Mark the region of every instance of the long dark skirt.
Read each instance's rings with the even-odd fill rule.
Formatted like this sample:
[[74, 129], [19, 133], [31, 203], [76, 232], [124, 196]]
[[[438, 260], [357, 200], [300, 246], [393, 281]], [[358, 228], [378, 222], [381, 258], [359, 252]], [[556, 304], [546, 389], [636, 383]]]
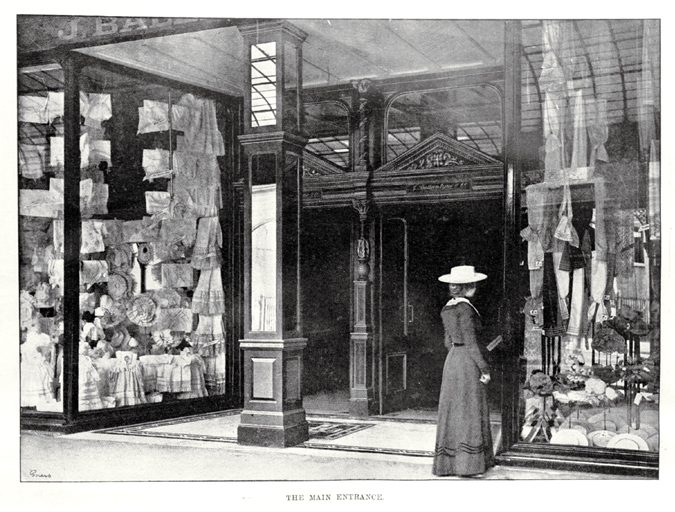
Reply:
[[479, 381], [480, 372], [463, 346], [451, 347], [445, 362], [439, 402], [439, 412], [434, 460], [432, 471], [436, 476], [457, 475], [469, 476], [482, 473], [494, 464], [487, 395], [487, 387]]

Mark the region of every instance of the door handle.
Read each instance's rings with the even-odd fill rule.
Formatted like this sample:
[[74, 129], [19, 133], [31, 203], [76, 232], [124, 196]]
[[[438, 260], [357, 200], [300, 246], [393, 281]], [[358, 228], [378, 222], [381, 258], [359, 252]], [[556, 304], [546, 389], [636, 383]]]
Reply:
[[411, 304], [409, 304], [408, 307], [408, 323], [413, 323], [414, 321], [414, 306]]

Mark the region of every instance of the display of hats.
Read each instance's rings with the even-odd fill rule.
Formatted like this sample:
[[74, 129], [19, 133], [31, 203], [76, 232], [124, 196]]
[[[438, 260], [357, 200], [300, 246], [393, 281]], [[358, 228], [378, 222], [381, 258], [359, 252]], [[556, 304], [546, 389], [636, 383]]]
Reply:
[[594, 425], [596, 430], [604, 430], [617, 431], [617, 424], [613, 420], [609, 419], [607, 413], [602, 412], [594, 415], [588, 418], [588, 422]]
[[577, 430], [583, 433], [583, 434], [587, 434], [596, 430], [595, 426], [585, 420], [581, 418], [568, 418], [560, 425], [559, 429], [572, 429]]
[[658, 429], [659, 419], [659, 414], [657, 410], [641, 410], [640, 415], [641, 423], [651, 424], [650, 425]]
[[168, 288], [162, 288], [152, 292], [152, 296], [159, 306], [163, 308], [167, 308], [180, 307], [182, 299], [180, 294], [176, 290]]
[[578, 430], [572, 429], [563, 429], [555, 433], [551, 438], [550, 444], [574, 445], [579, 446], [589, 446], [589, 442], [587, 437], [583, 433]]
[[617, 435], [617, 433], [612, 431], [604, 430], [597, 430], [592, 432], [587, 436], [592, 446], [602, 447], [606, 447], [608, 443], [611, 439]]
[[141, 295], [134, 298], [130, 303], [127, 310], [127, 315], [130, 321], [141, 326], [150, 326], [155, 322], [158, 308], [156, 303], [150, 295]]
[[607, 445], [608, 448], [632, 450], [649, 451], [649, 447], [646, 441], [637, 435], [631, 434], [619, 434], [610, 439]]
[[112, 336], [110, 342], [111, 346], [115, 348], [119, 348], [124, 343], [125, 339], [125, 334], [120, 331], [116, 331]]
[[147, 265], [153, 260], [154, 256], [154, 250], [152, 244], [148, 243], [142, 243], [138, 245], [138, 250], [137, 259], [140, 264]]
[[109, 295], [103, 295], [100, 300], [101, 308], [105, 308], [106, 314], [101, 319], [101, 326], [104, 328], [109, 328], [117, 326], [126, 319], [126, 308], [122, 302], [113, 300]]
[[658, 452], [659, 450], [659, 436], [660, 435], [657, 434], [650, 436], [646, 441], [650, 451], [654, 451]]
[[651, 436], [657, 433], [657, 430], [653, 427], [647, 424], [641, 424], [640, 428], [636, 429], [626, 425], [616, 430], [618, 434], [632, 434], [640, 437], [646, 440]]
[[124, 298], [133, 293], [134, 284], [131, 275], [125, 272], [120, 271], [116, 271], [109, 274], [107, 286], [109, 296], [116, 300]]

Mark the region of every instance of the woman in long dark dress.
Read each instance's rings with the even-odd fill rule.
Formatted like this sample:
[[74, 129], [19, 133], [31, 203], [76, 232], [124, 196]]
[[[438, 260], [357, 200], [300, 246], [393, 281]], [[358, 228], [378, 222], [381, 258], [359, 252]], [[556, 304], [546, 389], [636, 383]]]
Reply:
[[439, 476], [455, 475], [469, 476], [482, 474], [494, 464], [487, 395], [487, 384], [490, 379], [490, 368], [481, 355], [477, 341], [477, 336], [481, 326], [480, 316], [469, 300], [476, 292], [477, 282], [486, 278], [486, 274], [476, 273], [473, 266], [452, 267], [451, 273], [440, 277], [440, 281], [449, 283], [451, 298], [441, 311], [441, 316], [445, 330], [445, 344], [449, 351], [444, 366], [439, 402], [439, 413], [432, 474]]

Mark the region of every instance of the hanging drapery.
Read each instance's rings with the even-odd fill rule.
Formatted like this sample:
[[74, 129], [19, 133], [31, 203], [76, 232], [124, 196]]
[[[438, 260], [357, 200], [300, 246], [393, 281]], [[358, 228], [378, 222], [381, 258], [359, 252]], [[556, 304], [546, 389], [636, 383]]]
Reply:
[[656, 131], [655, 111], [660, 108], [659, 103], [659, 91], [657, 86], [660, 75], [659, 66], [660, 62], [659, 47], [660, 37], [659, 20], [643, 20], [642, 56], [641, 71], [638, 80], [637, 100], [639, 133], [641, 151], [645, 154], [650, 150], [651, 141], [658, 138]]

